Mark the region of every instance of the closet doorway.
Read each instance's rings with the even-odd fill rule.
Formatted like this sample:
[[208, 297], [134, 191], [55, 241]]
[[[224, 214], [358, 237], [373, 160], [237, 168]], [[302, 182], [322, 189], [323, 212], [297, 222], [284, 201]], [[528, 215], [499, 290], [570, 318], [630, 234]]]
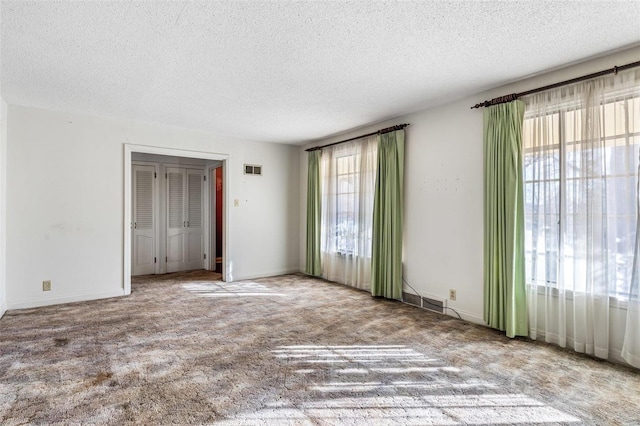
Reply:
[[130, 264], [131, 276], [165, 273], [203, 269], [216, 270], [216, 258], [221, 259], [219, 269], [222, 269], [223, 249], [216, 244], [218, 229], [223, 230], [222, 199], [216, 200], [216, 170], [222, 177], [225, 161], [205, 159], [132, 152], [131, 157], [131, 255]]
[[211, 215], [211, 226], [215, 234], [215, 238], [212, 237], [211, 242], [212, 246], [210, 250], [212, 253], [216, 253], [215, 264], [215, 271], [221, 273], [222, 273], [223, 234], [223, 229], [224, 182], [224, 178], [223, 167], [221, 166], [211, 170], [210, 179], [212, 187], [210, 192], [216, 196], [211, 198], [211, 212], [215, 212], [215, 215]]

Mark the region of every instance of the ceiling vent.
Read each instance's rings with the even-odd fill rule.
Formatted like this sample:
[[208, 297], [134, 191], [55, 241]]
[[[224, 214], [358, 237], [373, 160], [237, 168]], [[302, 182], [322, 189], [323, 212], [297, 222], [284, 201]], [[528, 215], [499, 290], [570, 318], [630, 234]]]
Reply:
[[245, 164], [244, 167], [244, 174], [249, 175], [262, 175], [262, 166], [260, 165], [253, 165]]

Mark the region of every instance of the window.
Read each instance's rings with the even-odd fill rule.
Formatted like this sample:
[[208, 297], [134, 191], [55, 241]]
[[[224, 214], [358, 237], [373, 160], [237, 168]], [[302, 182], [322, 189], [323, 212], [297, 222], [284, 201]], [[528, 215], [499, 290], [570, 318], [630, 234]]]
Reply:
[[371, 289], [372, 226], [377, 156], [377, 136], [371, 136], [323, 148], [320, 162], [321, 228], [320, 252], [322, 267], [322, 276], [329, 280], [364, 289]]
[[363, 257], [371, 258], [372, 244], [372, 224], [377, 148], [377, 138], [367, 138], [329, 148], [323, 151], [321, 163], [322, 199], [322, 233], [321, 252], [331, 255]]
[[559, 284], [575, 292], [590, 292], [626, 300], [629, 294], [636, 229], [636, 195], [639, 148], [640, 144], [640, 99], [635, 91], [634, 95], [617, 93], [609, 96], [600, 105], [590, 106], [557, 103], [554, 108], [545, 107], [527, 111], [523, 128], [525, 211], [525, 253], [527, 282], [532, 284], [558, 288]]

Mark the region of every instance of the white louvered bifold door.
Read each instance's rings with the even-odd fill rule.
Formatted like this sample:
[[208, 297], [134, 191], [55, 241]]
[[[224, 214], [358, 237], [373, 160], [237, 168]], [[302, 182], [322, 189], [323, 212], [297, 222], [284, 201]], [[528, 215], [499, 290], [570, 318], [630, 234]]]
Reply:
[[132, 226], [132, 243], [133, 248], [132, 263], [132, 275], [138, 275], [151, 274], [155, 273], [156, 254], [155, 229], [157, 223], [155, 205], [156, 199], [155, 170], [155, 166], [147, 166], [133, 165], [132, 181], [133, 207], [132, 217], [133, 221]]
[[166, 197], [167, 205], [167, 272], [172, 272], [184, 270], [202, 269], [204, 265], [204, 235], [203, 231], [204, 209], [203, 197], [204, 193], [203, 179], [203, 170], [180, 168], [166, 168], [166, 183], [167, 193]]
[[187, 169], [187, 195], [186, 199], [187, 207], [186, 211], [187, 215], [186, 221], [187, 225], [186, 255], [187, 269], [202, 269], [204, 265], [203, 255], [204, 251], [204, 235], [203, 230], [204, 208], [203, 198], [204, 186], [204, 174], [202, 170]]
[[185, 255], [186, 239], [186, 216], [185, 209], [186, 205], [185, 198], [186, 170], [183, 168], [166, 168], [166, 199], [167, 229], [166, 264], [167, 272], [173, 272], [186, 269], [186, 259]]

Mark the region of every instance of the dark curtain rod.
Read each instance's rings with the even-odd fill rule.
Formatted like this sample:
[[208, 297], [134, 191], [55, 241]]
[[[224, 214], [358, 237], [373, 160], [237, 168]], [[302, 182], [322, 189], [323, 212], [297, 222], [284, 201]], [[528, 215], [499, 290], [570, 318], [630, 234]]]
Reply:
[[410, 124], [401, 124], [386, 128], [373, 132], [355, 137], [340, 141], [320, 146], [310, 148], [305, 150], [308, 152], [311, 151], [320, 150], [324, 148], [351, 141], [362, 138], [374, 135], [387, 133], [403, 129]]
[[639, 61], [621, 66], [614, 66], [613, 68], [590, 74], [557, 83], [534, 89], [519, 93], [515, 93], [499, 97], [479, 103], [471, 107], [471, 109], [486, 107], [503, 103], [510, 102], [524, 96], [563, 86], [582, 81], [610, 74], [616, 74], [620, 71], [640, 66], [640, 61]]

